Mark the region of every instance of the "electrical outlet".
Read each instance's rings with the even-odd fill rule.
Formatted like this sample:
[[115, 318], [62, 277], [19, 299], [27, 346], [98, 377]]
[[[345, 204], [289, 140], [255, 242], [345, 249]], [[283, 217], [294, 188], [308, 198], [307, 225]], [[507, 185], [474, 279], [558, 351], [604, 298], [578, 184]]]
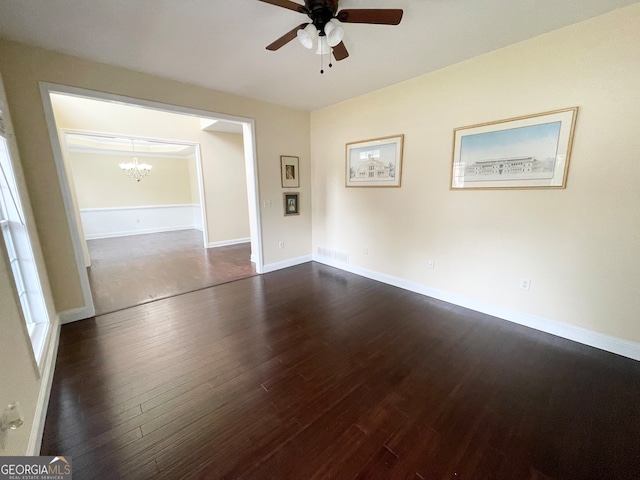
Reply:
[[428, 265], [429, 270], [430, 269], [435, 269], [435, 261], [433, 260], [429, 260], [427, 265]]
[[284, 248], [284, 241], [279, 241], [279, 248], [282, 249]]
[[531, 280], [526, 278], [520, 280], [520, 289], [527, 291], [531, 290], [530, 289], [531, 284]]
[[363, 246], [363, 253], [364, 255], [368, 255], [369, 254], [369, 250], [367, 245]]
[[263, 203], [263, 207], [265, 208], [269, 208], [273, 205], [272, 204], [271, 200], [264, 200]]

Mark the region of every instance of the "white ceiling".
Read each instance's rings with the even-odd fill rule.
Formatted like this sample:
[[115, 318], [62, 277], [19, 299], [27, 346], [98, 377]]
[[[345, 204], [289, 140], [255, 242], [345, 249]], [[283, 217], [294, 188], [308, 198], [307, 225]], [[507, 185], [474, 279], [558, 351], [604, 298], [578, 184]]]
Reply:
[[340, 0], [340, 8], [403, 8], [405, 15], [400, 26], [344, 24], [345, 39], [350, 56], [320, 76], [320, 58], [295, 40], [276, 52], [266, 51], [265, 46], [307, 19], [305, 15], [254, 0], [0, 0], [0, 36], [97, 61], [279, 104], [307, 110], [318, 109], [461, 61], [637, 2], [633, 0]]

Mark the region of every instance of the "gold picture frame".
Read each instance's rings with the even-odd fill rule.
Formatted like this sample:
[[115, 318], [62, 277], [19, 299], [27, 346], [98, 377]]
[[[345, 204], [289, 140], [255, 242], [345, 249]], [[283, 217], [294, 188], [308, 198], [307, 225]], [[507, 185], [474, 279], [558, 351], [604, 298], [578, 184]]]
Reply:
[[346, 143], [345, 182], [346, 187], [401, 187], [404, 134], [350, 143]]
[[559, 189], [566, 188], [567, 178], [577, 116], [578, 106], [564, 109], [473, 125], [454, 129], [450, 190], [507, 189]]

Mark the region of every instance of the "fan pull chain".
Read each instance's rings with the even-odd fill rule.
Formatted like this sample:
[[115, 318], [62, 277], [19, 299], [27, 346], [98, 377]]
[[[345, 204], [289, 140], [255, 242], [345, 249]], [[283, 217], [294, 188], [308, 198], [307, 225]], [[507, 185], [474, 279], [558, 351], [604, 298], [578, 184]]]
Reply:
[[[323, 61], [324, 53], [323, 53], [320, 55], [321, 59], [321, 68], [320, 73], [323, 74], [324, 74]], [[331, 48], [329, 51], [329, 65], [328, 63], [329, 68], [331, 68], [333, 67], [331, 57]]]

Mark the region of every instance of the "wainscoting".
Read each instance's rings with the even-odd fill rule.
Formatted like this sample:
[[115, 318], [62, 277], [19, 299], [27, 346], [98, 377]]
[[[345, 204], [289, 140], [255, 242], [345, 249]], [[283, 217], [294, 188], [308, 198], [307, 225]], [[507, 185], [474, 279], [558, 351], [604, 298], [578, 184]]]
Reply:
[[188, 229], [194, 229], [202, 230], [203, 226], [200, 206], [193, 204], [186, 204], [182, 205], [168, 205], [80, 209], [86, 240], [96, 239]]

